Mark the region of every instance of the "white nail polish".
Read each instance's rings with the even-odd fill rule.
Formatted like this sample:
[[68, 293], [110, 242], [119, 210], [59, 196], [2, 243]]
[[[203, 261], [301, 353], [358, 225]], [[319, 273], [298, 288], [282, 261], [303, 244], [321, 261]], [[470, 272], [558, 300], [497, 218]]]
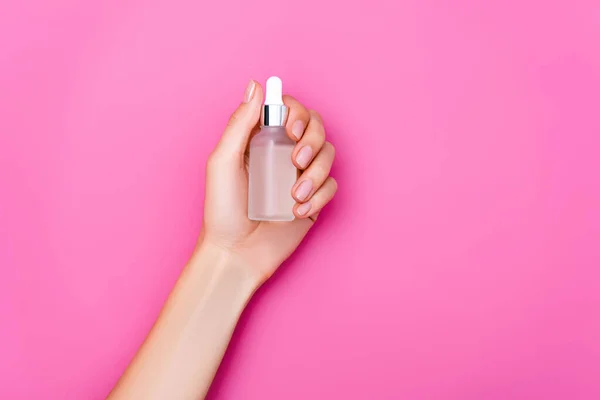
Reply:
[[261, 117], [261, 131], [253, 137], [250, 143], [249, 158], [249, 183], [248, 216], [250, 220], [277, 221], [289, 221], [294, 219], [293, 208], [295, 201], [292, 196], [292, 188], [297, 178], [297, 170], [293, 164], [291, 156], [296, 143], [286, 135], [285, 125], [288, 111], [282, 100], [282, 81], [277, 77], [272, 77], [267, 80], [266, 87], [266, 98]]

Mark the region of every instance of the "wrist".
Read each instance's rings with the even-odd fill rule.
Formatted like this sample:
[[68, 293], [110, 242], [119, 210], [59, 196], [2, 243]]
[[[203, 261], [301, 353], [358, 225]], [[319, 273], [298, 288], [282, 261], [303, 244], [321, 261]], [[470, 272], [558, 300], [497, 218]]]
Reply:
[[204, 276], [209, 276], [217, 281], [222, 281], [224, 286], [237, 289], [237, 294], [250, 298], [253, 294], [260, 286], [264, 280], [258, 272], [240, 255], [234, 251], [215, 244], [207, 240], [202, 240], [197, 247], [186, 268], [199, 273]]

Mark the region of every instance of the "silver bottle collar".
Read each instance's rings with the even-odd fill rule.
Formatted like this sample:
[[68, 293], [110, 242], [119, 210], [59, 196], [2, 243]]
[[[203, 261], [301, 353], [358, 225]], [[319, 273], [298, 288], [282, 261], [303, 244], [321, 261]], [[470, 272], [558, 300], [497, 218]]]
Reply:
[[285, 126], [287, 121], [288, 113], [288, 107], [284, 105], [274, 104], [266, 104], [262, 106], [261, 119], [261, 126]]

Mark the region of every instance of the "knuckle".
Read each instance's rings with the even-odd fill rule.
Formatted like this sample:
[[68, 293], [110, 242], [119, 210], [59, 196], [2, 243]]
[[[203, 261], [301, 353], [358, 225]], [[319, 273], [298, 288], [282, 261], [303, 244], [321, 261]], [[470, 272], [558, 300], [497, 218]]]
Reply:
[[317, 130], [316, 129], [315, 135], [318, 140], [318, 142], [320, 146], [324, 145], [324, 144], [326, 140], [325, 132], [322, 128]]
[[313, 172], [314, 176], [318, 178], [319, 180], [323, 181], [327, 176], [329, 172], [327, 168], [322, 164], [316, 164], [314, 167]]
[[315, 110], [310, 110], [310, 114], [311, 118], [309, 123], [311, 134], [318, 138], [319, 142], [323, 143], [325, 140], [325, 130], [320, 116]]
[[336, 179], [332, 177], [329, 177], [329, 179], [333, 189], [333, 192], [337, 191], [338, 185], [338, 183]]
[[292, 96], [285, 94], [287, 95], [283, 95], [283, 100], [284, 104], [288, 106], [290, 112], [290, 116], [293, 115], [299, 118], [307, 121], [309, 118], [309, 113], [305, 106]]
[[330, 142], [326, 142], [325, 147], [326, 145], [327, 150], [334, 156], [335, 156], [336, 152], [335, 146]]
[[322, 116], [316, 111], [312, 109], [308, 111], [309, 112], [312, 118], [316, 119], [318, 122], [322, 124]]
[[291, 108], [294, 108], [296, 105], [297, 101], [291, 96], [287, 94], [282, 95], [282, 99], [285, 105]]

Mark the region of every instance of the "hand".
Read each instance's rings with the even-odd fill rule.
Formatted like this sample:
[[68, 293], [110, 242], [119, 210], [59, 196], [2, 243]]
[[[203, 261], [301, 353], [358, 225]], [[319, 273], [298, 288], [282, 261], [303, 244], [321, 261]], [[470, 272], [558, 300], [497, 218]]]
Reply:
[[254, 221], [248, 219], [248, 156], [247, 151], [250, 138], [259, 131], [259, 123], [263, 98], [263, 88], [256, 82], [251, 80], [245, 92], [244, 101], [232, 115], [219, 143], [209, 157], [207, 164], [203, 230], [201, 234], [201, 241], [205, 241], [241, 256], [245, 263], [258, 272], [261, 282], [271, 276], [282, 262], [295, 250], [316, 220], [320, 211], [333, 197], [337, 189], [337, 183], [329, 174], [335, 155], [334, 145], [326, 141], [323, 123], [318, 113], [307, 109], [291, 96], [284, 96], [284, 102], [289, 108], [289, 115], [286, 127], [287, 134], [297, 143], [293, 151], [291, 160], [302, 173], [289, 194], [297, 201], [294, 207], [295, 220], [288, 222], [276, 222]]

